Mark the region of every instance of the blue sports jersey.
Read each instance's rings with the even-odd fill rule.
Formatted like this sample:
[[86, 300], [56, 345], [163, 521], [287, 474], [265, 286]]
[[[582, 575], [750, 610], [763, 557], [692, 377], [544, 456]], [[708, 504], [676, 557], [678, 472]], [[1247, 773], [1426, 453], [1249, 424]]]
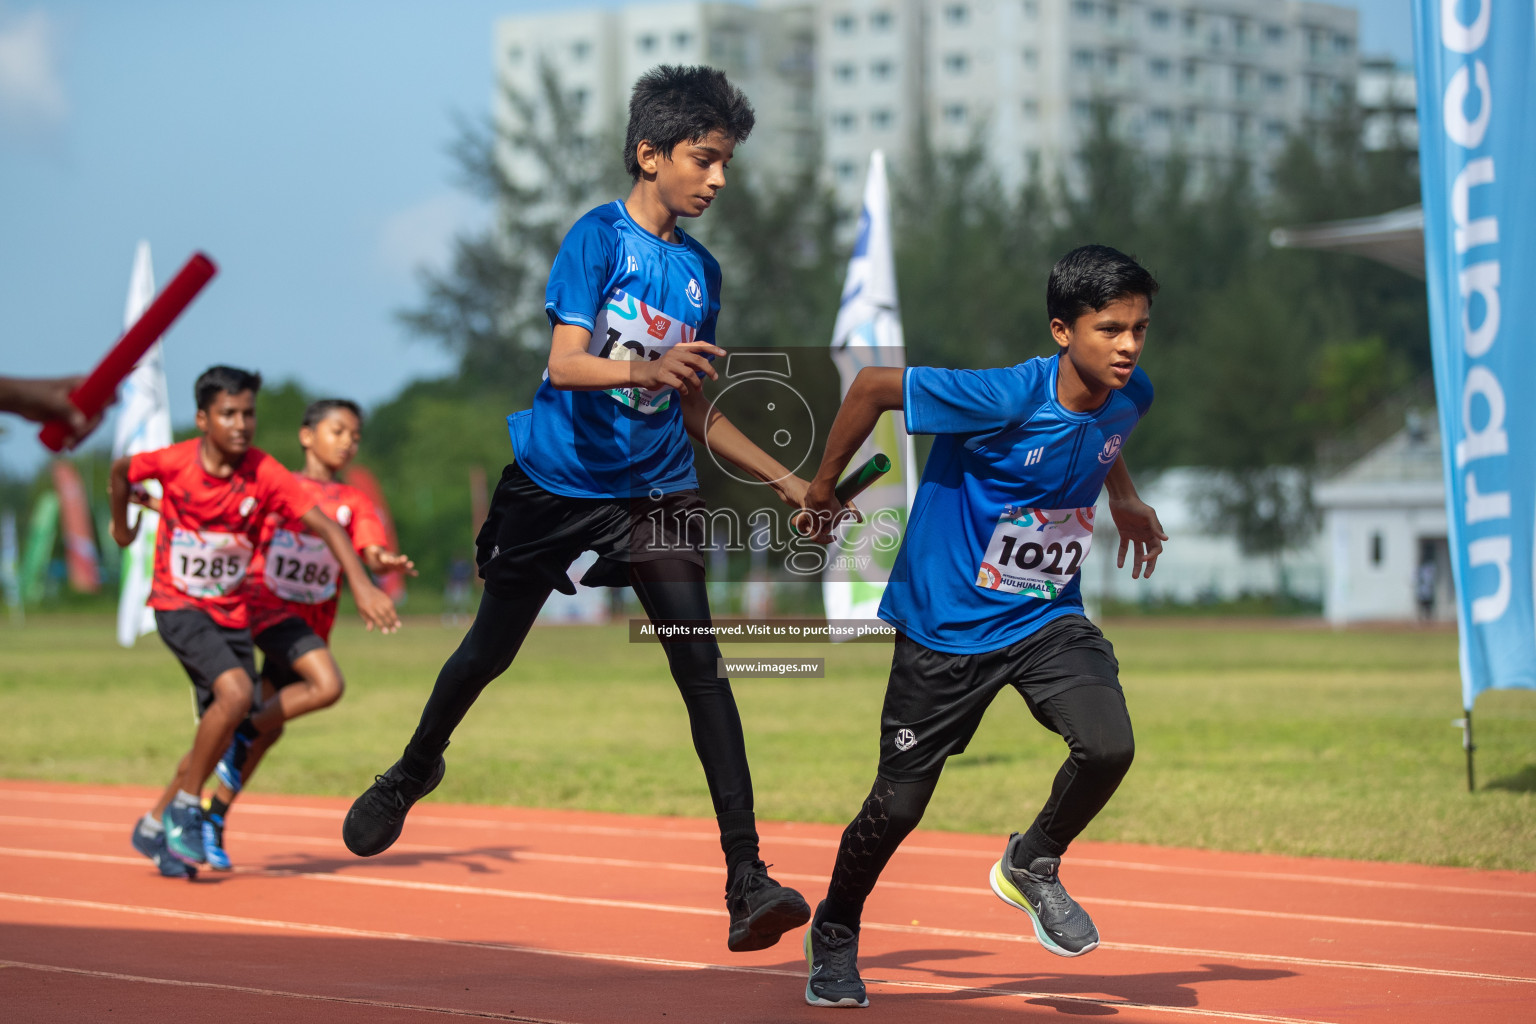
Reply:
[[[589, 211], [568, 232], [550, 271], [545, 307], [550, 322], [580, 326], [592, 332], [589, 352], [600, 357], [623, 361], [654, 359], [679, 342], [714, 340], [721, 278], [719, 265], [703, 246], [678, 228], [676, 243], [662, 240], [637, 224], [618, 200]], [[507, 417], [517, 462], [538, 485], [554, 493], [572, 497], [625, 498], [697, 488], [692, 448], [685, 431], [675, 389], [620, 388], [604, 391], [562, 391], [549, 384], [547, 372], [530, 409]]]
[[1078, 576], [1092, 543], [1093, 513], [1103, 482], [1132, 429], [1151, 406], [1154, 389], [1141, 368], [1095, 412], [1077, 413], [1064, 408], [1055, 398], [1059, 357], [1033, 359], [1011, 367], [977, 370], [912, 367], [902, 377], [907, 432], [937, 434], [924, 469], [911, 516], [878, 615], [930, 649], [967, 655], [1007, 647], [1061, 615], [1083, 613]]

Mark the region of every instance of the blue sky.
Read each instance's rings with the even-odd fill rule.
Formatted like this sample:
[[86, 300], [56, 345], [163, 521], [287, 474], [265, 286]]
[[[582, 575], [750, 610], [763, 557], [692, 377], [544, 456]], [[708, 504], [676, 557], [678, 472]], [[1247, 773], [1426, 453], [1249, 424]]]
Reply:
[[[394, 311], [419, 299], [414, 267], [442, 264], [453, 233], [482, 221], [486, 214], [457, 189], [445, 147], [454, 135], [453, 114], [482, 115], [492, 93], [491, 24], [499, 15], [567, 6], [555, 0], [454, 0], [436, 5], [398, 0], [225, 3], [185, 0], [0, 0], [0, 374], [61, 374], [89, 369], [120, 331], [131, 259], [139, 238], [151, 241], [159, 287], [195, 249], [210, 253], [222, 272], [166, 338], [167, 371], [176, 422], [191, 418], [190, 384], [201, 369], [217, 361], [258, 368], [272, 381], [296, 377], [308, 386], [377, 404], [413, 378], [444, 372], [450, 360], [428, 342], [413, 340], [394, 322]], [[1409, 0], [1360, 0], [1362, 50], [1411, 60]], [[44, 457], [29, 426], [8, 416], [0, 443], [0, 469], [30, 473]]]

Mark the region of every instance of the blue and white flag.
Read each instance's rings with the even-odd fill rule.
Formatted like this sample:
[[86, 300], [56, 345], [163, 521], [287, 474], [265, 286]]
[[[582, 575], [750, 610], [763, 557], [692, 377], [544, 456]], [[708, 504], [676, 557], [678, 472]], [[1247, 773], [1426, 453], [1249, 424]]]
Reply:
[[1533, 544], [1536, 540], [1536, 317], [1536, 59], [1536, 5], [1485, 0], [1415, 0], [1415, 20], [1421, 178], [1427, 276], [1436, 390], [1442, 431], [1450, 546], [1457, 596], [1464, 707], [1470, 711], [1479, 692], [1491, 688], [1536, 688], [1536, 607], [1533, 603]]
[[[172, 444], [172, 432], [161, 344], [158, 340], [143, 356], [123, 383], [113, 446], [113, 458], [159, 449]], [[120, 645], [131, 648], [138, 636], [155, 631], [153, 611], [147, 606], [152, 580], [154, 552], [159, 516], [147, 509], [130, 508], [130, 521], [137, 512], [143, 515], [137, 539], [122, 554], [117, 634]], [[132, 327], [152, 301], [155, 293], [149, 243], [141, 240], [136, 252], [125, 309], [124, 328]], [[146, 481], [144, 487], [158, 498], [161, 488], [157, 481]]]
[[[904, 527], [916, 481], [912, 442], [899, 412], [882, 415], [872, 434], [851, 463], [855, 467], [879, 451], [892, 459], [893, 470], [854, 501], [865, 517], [863, 523], [846, 525], [829, 552], [829, 562], [823, 574], [824, 608], [828, 619], [874, 619], [897, 551], [893, 540]], [[871, 156], [856, 242], [850, 260], [832, 340], [833, 359], [839, 370], [843, 397], [856, 376], [864, 366], [905, 366], [904, 341], [897, 298], [888, 187], [883, 153], [877, 149]]]

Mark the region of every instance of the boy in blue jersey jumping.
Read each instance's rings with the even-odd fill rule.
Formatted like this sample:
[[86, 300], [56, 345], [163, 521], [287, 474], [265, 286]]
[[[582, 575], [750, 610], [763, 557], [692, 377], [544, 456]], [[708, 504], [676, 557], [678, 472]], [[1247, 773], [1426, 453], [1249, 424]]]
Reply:
[[831, 428], [822, 464], [806, 498], [827, 533], [840, 513], [832, 487], [883, 411], [903, 409], [908, 432], [936, 434], [879, 614], [899, 629], [881, 720], [879, 771], [865, 805], [844, 832], [827, 894], [807, 932], [807, 1003], [820, 1006], [867, 1006], [856, 958], [862, 907], [888, 860], [921, 818], [948, 756], [963, 752], [991, 701], [1006, 685], [1016, 687], [1037, 720], [1066, 739], [1070, 751], [1034, 824], [1012, 836], [990, 875], [993, 892], [1030, 916], [1038, 940], [1053, 954], [1078, 957], [1099, 945], [1098, 933], [1086, 912], [1067, 894], [1057, 876], [1062, 854], [1112, 796], [1133, 758], [1133, 738], [1112, 646], [1083, 614], [1078, 575], [1092, 543], [1094, 504], [1106, 483], [1120, 540], [1119, 565], [1134, 542], [1133, 576], [1150, 575], [1165, 539], [1153, 510], [1139, 500], [1119, 452], [1152, 401], [1152, 384], [1137, 366], [1157, 285], [1148, 272], [1122, 253], [1104, 246], [1086, 246], [1063, 256], [1049, 276], [1047, 307], [1058, 355], [1000, 369], [866, 368], [856, 377]]
[[[721, 282], [720, 267], [706, 250], [678, 226], [679, 218], [700, 216], [725, 184], [725, 167], [755, 122], [748, 100], [715, 69], [663, 66], [642, 75], [632, 94], [624, 160], [635, 184], [626, 201], [602, 205], [583, 216], [567, 234], [552, 267], [545, 300], [553, 335], [547, 371], [530, 410], [508, 417], [516, 461], [503, 474], [476, 543], [485, 592], [472, 627], [443, 668], [403, 757], [354, 803], [343, 826], [347, 847], [362, 857], [381, 853], [398, 838], [410, 805], [439, 785], [449, 738], [485, 685], [508, 668], [552, 588], [574, 594], [567, 568], [586, 549], [600, 556], [581, 581], [588, 586], [630, 586], [656, 624], [709, 622], [703, 558], [688, 526], [702, 508], [689, 437], [708, 438], [709, 448], [771, 487], [791, 508], [801, 508], [807, 485], [745, 437], [702, 397], [701, 378], [718, 379], [710, 359], [725, 352], [714, 344]], [[811, 917], [804, 897], [770, 878], [759, 856], [752, 788], [741, 724], [729, 683], [718, 674], [719, 647], [712, 642], [667, 642], [668, 663], [687, 707], [693, 737], [716, 813], [727, 867], [728, 945], [734, 952], [765, 948]]]

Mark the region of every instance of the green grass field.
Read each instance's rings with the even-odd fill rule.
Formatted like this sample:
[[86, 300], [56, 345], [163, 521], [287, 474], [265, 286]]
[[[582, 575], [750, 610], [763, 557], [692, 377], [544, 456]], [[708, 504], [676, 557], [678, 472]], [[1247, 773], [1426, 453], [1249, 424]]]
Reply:
[[[1087, 838], [1240, 850], [1536, 870], [1536, 693], [1492, 691], [1477, 704], [1479, 793], [1467, 794], [1459, 733], [1449, 723], [1461, 713], [1453, 633], [1444, 632], [1329, 632], [1278, 625], [1202, 624], [1141, 619], [1109, 622], [1137, 732], [1137, 763]], [[681, 705], [657, 647], [629, 643], [624, 628], [539, 627], [510, 672], [489, 687], [455, 738], [441, 800], [707, 816], [710, 808]], [[190, 688], [176, 663], [154, 635], [123, 651], [106, 616], [36, 616], [22, 628], [0, 625], [0, 777], [162, 785], [191, 736]], [[737, 680], [761, 818], [842, 822], [858, 808], [873, 775], [879, 710], [891, 648], [886, 645], [731, 647], [728, 655], [826, 656], [828, 679], [803, 681]], [[350, 619], [338, 629], [335, 645], [350, 691], [338, 707], [294, 723], [254, 784], [255, 791], [353, 796], [394, 760], [413, 727], [431, 680], [461, 633], [420, 618], [392, 638], [367, 634]], [[1038, 807], [1065, 749], [1008, 691], [999, 697], [966, 755], [952, 759], [924, 822], [928, 828], [999, 832], [1025, 827]]]

